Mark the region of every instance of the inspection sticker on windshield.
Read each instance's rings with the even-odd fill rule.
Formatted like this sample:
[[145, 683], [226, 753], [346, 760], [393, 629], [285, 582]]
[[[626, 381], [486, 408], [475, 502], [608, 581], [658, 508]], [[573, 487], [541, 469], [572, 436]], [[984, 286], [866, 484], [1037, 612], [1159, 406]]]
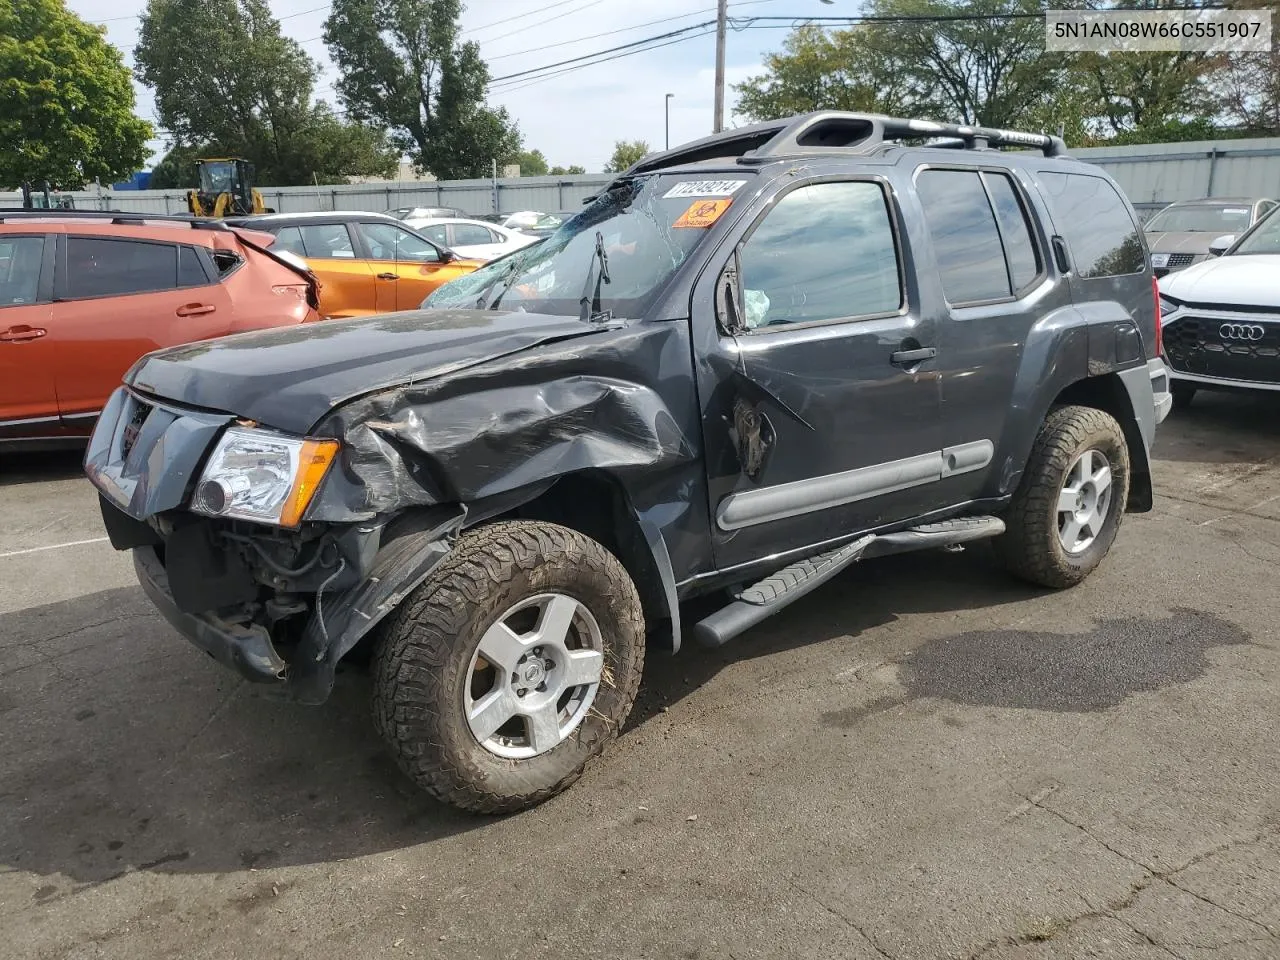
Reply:
[[1249, 212], [1249, 208], [1224, 208], [1223, 213], [1226, 215], [1247, 215]]
[[679, 228], [704, 228], [712, 226], [730, 206], [733, 200], [727, 198], [716, 200], [696, 200], [675, 222], [672, 227]]
[[734, 180], [722, 180], [691, 181], [679, 183], [673, 186], [664, 194], [662, 198], [727, 197], [731, 195], [748, 181], [740, 179]]

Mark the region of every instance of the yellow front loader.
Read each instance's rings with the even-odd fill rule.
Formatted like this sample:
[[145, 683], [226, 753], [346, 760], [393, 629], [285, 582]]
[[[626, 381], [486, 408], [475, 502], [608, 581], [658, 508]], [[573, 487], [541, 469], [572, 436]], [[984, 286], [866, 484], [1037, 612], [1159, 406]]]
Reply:
[[188, 210], [195, 216], [219, 218], [229, 216], [240, 216], [275, 212], [265, 206], [261, 193], [253, 186], [254, 166], [242, 158], [211, 158], [196, 160], [200, 184], [197, 190], [187, 191]]

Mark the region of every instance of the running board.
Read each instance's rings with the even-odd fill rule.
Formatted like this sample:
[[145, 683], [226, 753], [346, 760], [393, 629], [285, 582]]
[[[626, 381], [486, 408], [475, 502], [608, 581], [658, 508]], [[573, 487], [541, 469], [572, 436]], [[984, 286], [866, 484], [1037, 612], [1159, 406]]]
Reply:
[[695, 637], [702, 646], [720, 646], [781, 610], [828, 581], [859, 559], [935, 547], [949, 546], [999, 535], [1005, 531], [1004, 522], [994, 516], [958, 519], [923, 525], [894, 533], [876, 535], [870, 534], [821, 554], [798, 561], [739, 591], [730, 603], [698, 622], [694, 628]]
[[994, 516], [960, 518], [922, 525], [898, 532], [879, 535], [863, 554], [863, 558], [875, 557], [916, 550], [959, 545], [970, 541], [998, 536], [1005, 531], [1004, 521]]

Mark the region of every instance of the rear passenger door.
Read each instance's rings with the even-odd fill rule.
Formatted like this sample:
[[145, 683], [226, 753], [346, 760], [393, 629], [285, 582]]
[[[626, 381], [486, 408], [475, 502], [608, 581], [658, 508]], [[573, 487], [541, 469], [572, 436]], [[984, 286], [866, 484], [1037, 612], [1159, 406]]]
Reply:
[[55, 435], [59, 432], [59, 426], [54, 374], [54, 345], [48, 334], [51, 327], [54, 251], [55, 243], [53, 235], [6, 233], [0, 237], [0, 440]]
[[1002, 466], [995, 459], [1011, 410], [1016, 379], [1030, 328], [1048, 312], [1071, 303], [1064, 285], [1048, 282], [1047, 234], [1038, 226], [1026, 187], [1013, 170], [956, 166], [922, 166], [915, 171], [916, 194], [929, 243], [922, 254], [933, 259], [933, 268], [922, 271], [938, 281], [926, 285], [924, 296], [938, 319], [942, 447], [986, 450], [983, 468], [944, 477], [938, 489], [946, 502], [956, 504], [987, 496]]
[[360, 254], [349, 224], [340, 222], [308, 224], [283, 227], [276, 231], [277, 240], [272, 249], [291, 252], [304, 258], [320, 282], [320, 312], [322, 319], [368, 315], [379, 311], [373, 266]]
[[111, 392], [119, 385], [125, 372], [141, 356], [156, 349], [216, 337], [230, 331], [234, 321], [231, 302], [203, 248], [185, 244], [95, 236], [67, 235], [59, 237], [58, 264], [50, 339], [56, 352], [56, 386], [61, 416], [73, 426], [90, 425]]

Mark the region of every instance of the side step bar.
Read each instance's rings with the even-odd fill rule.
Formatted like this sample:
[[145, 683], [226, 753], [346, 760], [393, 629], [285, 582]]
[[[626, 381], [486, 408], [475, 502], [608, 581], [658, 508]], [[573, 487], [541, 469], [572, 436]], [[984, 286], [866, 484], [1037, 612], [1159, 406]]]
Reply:
[[994, 517], [973, 517], [938, 522], [882, 535], [870, 534], [821, 554], [798, 561], [739, 591], [730, 603], [698, 622], [694, 628], [695, 639], [704, 646], [720, 646], [786, 607], [831, 579], [853, 563], [865, 558], [936, 547], [950, 546], [999, 535], [1005, 531], [1004, 521]]

